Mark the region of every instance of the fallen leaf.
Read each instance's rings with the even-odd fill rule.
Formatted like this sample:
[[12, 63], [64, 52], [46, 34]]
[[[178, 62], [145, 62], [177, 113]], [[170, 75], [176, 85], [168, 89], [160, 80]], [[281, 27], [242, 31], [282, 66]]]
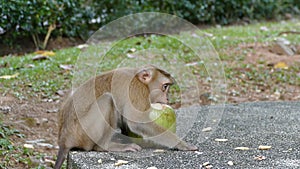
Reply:
[[269, 29], [265, 26], [261, 26], [260, 29], [262, 31], [269, 31]]
[[203, 154], [203, 152], [195, 151], [195, 153], [199, 155]]
[[214, 35], [210, 33], [204, 33], [204, 36], [209, 37], [213, 37]]
[[102, 159], [99, 159], [97, 162], [100, 164], [102, 164]]
[[50, 59], [48, 58], [50, 57], [41, 55], [37, 55], [32, 58], [33, 61], [43, 60]]
[[131, 53], [135, 52], [136, 50], [136, 48], [131, 48], [131, 50], [130, 48], [128, 52]]
[[222, 139], [216, 138], [215, 141], [220, 142], [227, 142], [229, 140], [227, 139]]
[[58, 94], [60, 96], [64, 96], [65, 94], [66, 93], [62, 90], [59, 90], [55, 93]]
[[34, 149], [34, 146], [31, 144], [24, 144], [23, 147], [25, 148]]
[[244, 151], [249, 150], [251, 149], [247, 147], [236, 147], [235, 150], [246, 150]]
[[235, 164], [231, 161], [229, 161], [226, 163], [230, 166], [233, 166]]
[[33, 64], [28, 64], [24, 66], [27, 68], [34, 68], [36, 66]]
[[59, 109], [54, 109], [50, 110], [47, 110], [46, 113], [58, 113], [59, 111]]
[[6, 75], [0, 76], [0, 79], [7, 79], [16, 78], [19, 74], [20, 73], [16, 73], [12, 75]]
[[288, 69], [288, 67], [285, 62], [279, 62], [273, 66], [275, 67], [273, 68], [278, 69]]
[[119, 160], [113, 165], [118, 166], [120, 166], [126, 164], [128, 164], [128, 161], [123, 160]]
[[253, 158], [256, 160], [261, 161], [267, 159], [265, 158], [267, 157], [263, 156], [260, 155]]
[[214, 167], [212, 165], [208, 165], [204, 167], [207, 169], [212, 169]]
[[261, 145], [257, 148], [260, 150], [267, 150], [271, 149], [272, 146]]
[[207, 132], [212, 131], [212, 127], [208, 127], [201, 130], [204, 132]]
[[55, 161], [49, 159], [45, 159], [44, 161], [45, 163], [49, 163], [54, 166], [55, 165]]
[[59, 67], [65, 70], [72, 70], [73, 69], [73, 65], [64, 65], [60, 64]]
[[159, 169], [157, 167], [153, 166], [149, 167], [146, 169]]
[[77, 48], [80, 49], [86, 48], [90, 45], [84, 44], [80, 44], [82, 45], [78, 45]]
[[128, 53], [126, 54], [128, 58], [135, 58], [136, 56]]
[[209, 162], [205, 162], [202, 164], [202, 166], [206, 166], [210, 164]]
[[42, 56], [55, 56], [55, 53], [53, 51], [49, 51], [39, 50], [40, 51], [37, 51], [34, 53]]
[[157, 153], [162, 153], [166, 151], [162, 149], [161, 149], [157, 149], [152, 152]]

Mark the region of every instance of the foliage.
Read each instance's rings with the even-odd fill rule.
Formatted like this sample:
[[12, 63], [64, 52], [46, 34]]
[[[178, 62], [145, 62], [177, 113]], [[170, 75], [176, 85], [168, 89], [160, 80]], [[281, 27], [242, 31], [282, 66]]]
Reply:
[[267, 19], [276, 19], [286, 13], [299, 13], [300, 5], [300, 0], [250, 0], [246, 1], [242, 0], [227, 0], [223, 1], [215, 0], [204, 0], [200, 1], [188, 0], [177, 1], [169, 0], [164, 1], [142, 0], [135, 1], [127, 0], [108, 0], [98, 1], [94, 0], [92, 4], [96, 10], [98, 16], [100, 16], [101, 24], [103, 25], [122, 16], [140, 12], [162, 12], [176, 15], [185, 19], [195, 24], [202, 23], [227, 24], [238, 21], [242, 19], [254, 20]]
[[300, 14], [300, 0], [250, 0], [246, 1], [242, 0], [227, 0], [223, 1], [215, 0], [204, 0], [200, 1], [188, 0], [177, 1], [169, 0], [162, 1], [146, 0], [139, 0], [135, 1], [129, 0], [101, 0], [103, 1], [93, 0], [87, 1], [81, 0], [77, 1], [71, 0], [37, 0], [13, 1], [0, 0], [0, 35], [2, 43], [12, 46], [17, 43], [17, 38], [26, 36], [32, 38], [37, 48], [45, 48], [50, 35], [55, 36], [78, 36], [84, 39], [88, 37], [90, 29], [94, 30], [122, 16], [142, 12], [162, 12], [176, 15], [185, 19], [195, 24], [203, 23], [224, 24], [229, 24], [241, 20], [250, 21], [264, 19], [277, 19], [286, 13]]
[[[86, 23], [88, 19], [83, 18], [89, 18], [86, 8], [82, 8], [82, 1], [64, 0], [52, 0], [48, 1], [44, 0], [11, 1], [1, 0], [0, 5], [1, 12], [0, 13], [0, 26], [3, 30], [4, 34], [0, 36], [2, 36], [4, 43], [8, 43], [12, 44], [16, 40], [18, 36], [28, 36], [32, 37], [35, 44], [37, 48], [45, 48], [44, 44], [40, 42], [40, 38], [45, 36], [48, 33], [52, 33], [51, 27], [53, 30], [53, 34], [57, 36], [59, 35], [62, 36], [64, 35], [69, 36], [78, 36], [78, 33], [84, 32], [87, 28], [86, 27]], [[45, 37], [44, 40], [48, 40]]]

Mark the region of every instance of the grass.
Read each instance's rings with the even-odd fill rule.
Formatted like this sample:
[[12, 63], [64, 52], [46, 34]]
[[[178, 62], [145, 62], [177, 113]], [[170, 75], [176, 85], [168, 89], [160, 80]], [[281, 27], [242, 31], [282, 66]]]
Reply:
[[[17, 78], [7, 79], [0, 79], [0, 83], [4, 85], [0, 90], [3, 95], [10, 93], [21, 99], [28, 99], [29, 96], [40, 98], [46, 98], [57, 99], [55, 94], [58, 90], [70, 88], [73, 73], [67, 70], [63, 70], [59, 65], [75, 65], [76, 61], [81, 53], [79, 49], [74, 48], [59, 50], [54, 52], [57, 53], [49, 59], [40, 61], [33, 61], [32, 58], [36, 54], [29, 54], [21, 57], [7, 56], [0, 60], [0, 75], [11, 75], [18, 73]], [[269, 42], [274, 40], [280, 32], [291, 30], [296, 30], [300, 27], [300, 22], [291, 22], [279, 23], [271, 23], [273, 22], [262, 23], [246, 26], [234, 26], [221, 28], [212, 28], [204, 30], [203, 31], [212, 35], [208, 38], [219, 53], [221, 60], [234, 60], [238, 59], [243, 60], [244, 56], [229, 56], [223, 51], [243, 43], [265, 42]], [[103, 68], [99, 71], [107, 70], [117, 66], [125, 59], [127, 58], [127, 54], [133, 51], [145, 51], [153, 49], [161, 49], [170, 55], [177, 55], [173, 57], [182, 59], [186, 63], [192, 62], [196, 55], [188, 47], [178, 41], [177, 39], [165, 36], [158, 36], [152, 35], [148, 37], [138, 37], [125, 39], [113, 45], [111, 50], [107, 54], [104, 61], [101, 62]], [[296, 36], [292, 34], [288, 34], [285, 38], [296, 44], [300, 42], [300, 36]], [[262, 31], [260, 27], [265, 27], [270, 31]], [[205, 72], [205, 68], [203, 66], [204, 71], [199, 70], [198, 72]], [[100, 67], [100, 64], [95, 65]], [[207, 76], [207, 73], [202, 76]], [[224, 72], [229, 72], [228, 70]]]
[[10, 56], [4, 57], [0, 62], [3, 68], [0, 69], [0, 75], [12, 75], [18, 73], [18, 75], [16, 78], [6, 79], [0, 79], [0, 82], [5, 86], [2, 88], [0, 88], [0, 92], [4, 95], [10, 93], [21, 99], [28, 99], [29, 96], [40, 98], [54, 98], [55, 94], [58, 90], [70, 87], [68, 81], [71, 77], [71, 71], [63, 71], [60, 67], [61, 64], [74, 64], [78, 55], [81, 50], [74, 48], [61, 50], [56, 52], [56, 55], [47, 60], [41, 61], [33, 61], [32, 59], [35, 54], [31, 54], [20, 57]]
[[22, 138], [25, 136], [18, 131], [19, 130], [11, 129], [10, 127], [3, 125], [1, 121], [0, 122], [0, 154], [2, 162], [0, 164], [0, 168], [6, 168], [9, 166], [13, 166], [19, 163], [21, 163], [25, 165], [26, 166], [31, 165], [31, 161], [29, 157], [30, 156], [34, 155], [33, 151], [30, 149], [25, 148], [18, 146], [15, 145], [12, 140], [11, 137], [17, 137]]
[[[15, 78], [7, 79], [0, 79], [0, 93], [3, 95], [11, 94], [21, 99], [31, 99], [38, 100], [46, 98], [55, 100], [60, 98], [56, 94], [57, 91], [71, 88], [72, 83], [73, 71], [63, 69], [60, 65], [73, 65], [80, 64], [77, 59], [83, 59], [83, 53], [76, 47], [54, 51], [56, 56], [52, 56], [45, 60], [33, 61], [34, 53], [19, 57], [13, 56], [7, 56], [0, 59], [0, 76], [18, 74]], [[152, 59], [143, 60], [146, 62], [156, 62], [160, 60], [164, 60], [166, 56], [172, 56], [168, 64], [181, 64], [192, 63], [199, 60], [190, 48], [179, 42], [176, 37], [158, 36], [152, 35], [147, 37], [136, 37], [122, 40], [112, 45], [112, 49], [108, 52], [103, 60], [102, 59], [90, 57], [100, 49], [92, 49], [84, 54], [89, 54], [87, 62], [97, 67], [91, 67], [88, 65], [78, 65], [90, 70], [99, 69], [100, 72], [106, 70], [117, 67], [118, 65], [131, 62], [129, 56], [137, 53], [140, 55], [146, 54], [150, 50], [160, 49], [156, 53], [158, 60]], [[289, 21], [282, 23], [262, 23], [246, 26], [234, 26], [219, 28], [211, 28], [202, 31], [210, 34], [208, 38], [219, 53], [222, 61], [243, 61], [246, 53], [241, 55], [229, 55], [225, 52], [241, 44], [252, 43], [259, 43], [272, 42], [280, 32], [292, 30], [297, 30], [300, 26], [300, 21]], [[271, 68], [267, 68], [261, 64], [253, 65], [240, 63], [230, 67], [224, 67], [226, 78], [229, 79], [229, 87], [238, 84], [240, 85], [241, 91], [246, 92], [249, 85], [253, 87], [261, 85], [273, 86], [274, 83], [280, 83], [288, 85], [300, 85], [300, 80], [299, 76], [300, 68], [296, 66], [285, 70], [272, 72]], [[28, 165], [31, 163], [29, 156], [33, 155], [38, 156], [42, 156], [22, 147], [13, 144], [11, 137], [22, 137], [24, 136], [15, 130], [3, 125], [0, 119], [0, 155], [4, 162], [0, 164], [0, 168], [4, 168], [8, 166], [13, 166], [17, 161]], [[202, 78], [206, 79], [209, 75], [204, 64], [200, 61], [194, 68], [193, 73]], [[300, 44], [300, 35], [287, 34], [284, 38], [288, 39], [294, 44]], [[244, 73], [242, 78], [242, 73], [236, 68], [241, 68], [249, 70]], [[261, 27], [267, 27], [269, 31], [262, 31]], [[87, 77], [82, 74], [82, 79], [77, 78], [82, 81]], [[272, 90], [276, 91], [276, 86]]]
[[[300, 24], [300, 20], [294, 21], [271, 22], [267, 22], [259, 23], [251, 25], [243, 26], [232, 26], [228, 27], [216, 28], [207, 29], [204, 31], [213, 35], [210, 39], [214, 46], [218, 51], [224, 49], [231, 47], [237, 46], [239, 44], [243, 43], [266, 42], [270, 42], [277, 38], [279, 33], [287, 31], [294, 31], [299, 30]], [[300, 44], [300, 36], [296, 36], [293, 34], [286, 34], [288, 35], [283, 37], [289, 40], [295, 44]], [[264, 32], [263, 28], [267, 28], [268, 30]]]

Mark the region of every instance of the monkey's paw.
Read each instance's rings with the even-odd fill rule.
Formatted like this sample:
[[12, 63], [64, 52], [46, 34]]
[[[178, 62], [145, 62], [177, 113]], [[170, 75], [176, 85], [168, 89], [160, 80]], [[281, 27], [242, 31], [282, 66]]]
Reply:
[[142, 148], [138, 145], [134, 143], [130, 144], [127, 144], [126, 147], [125, 146], [123, 150], [126, 151], [132, 151], [133, 152], [140, 151]]

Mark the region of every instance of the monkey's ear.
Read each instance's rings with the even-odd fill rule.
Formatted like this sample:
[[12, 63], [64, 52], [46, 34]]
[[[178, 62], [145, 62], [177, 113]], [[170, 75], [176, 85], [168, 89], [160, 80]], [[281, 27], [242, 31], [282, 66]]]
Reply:
[[153, 74], [153, 70], [151, 69], [141, 69], [143, 70], [139, 71], [137, 75], [139, 80], [144, 83], [147, 84], [152, 80]]

